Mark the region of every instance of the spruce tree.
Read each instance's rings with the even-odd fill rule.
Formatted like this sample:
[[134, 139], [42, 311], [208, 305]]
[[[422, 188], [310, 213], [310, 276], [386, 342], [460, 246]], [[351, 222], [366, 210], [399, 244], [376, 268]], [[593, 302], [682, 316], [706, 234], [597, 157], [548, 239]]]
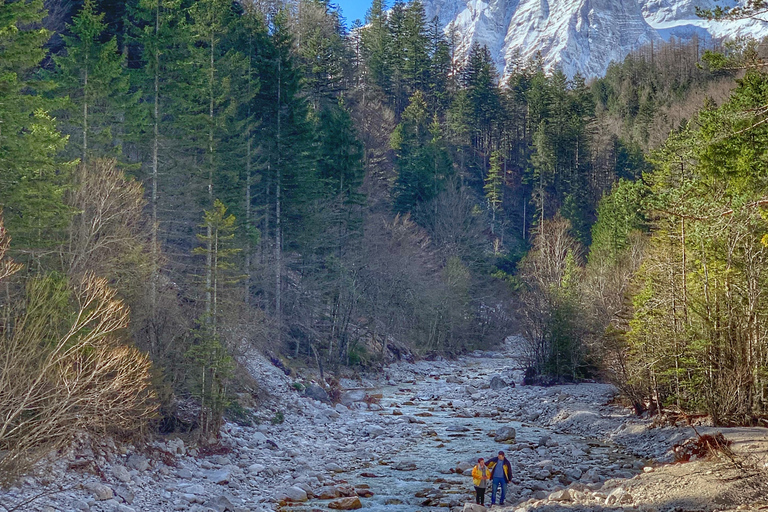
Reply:
[[484, 190], [487, 203], [492, 215], [491, 226], [491, 233], [495, 235], [496, 216], [502, 204], [502, 198], [504, 179], [502, 165], [502, 155], [500, 151], [494, 151], [490, 158], [490, 167], [485, 181]]
[[369, 85], [377, 87], [380, 91], [389, 92], [391, 85], [391, 68], [390, 47], [391, 39], [387, 25], [387, 19], [386, 6], [384, 0], [373, 0], [372, 4], [366, 15], [366, 26], [362, 28], [361, 42], [365, 67], [365, 80]]
[[44, 46], [50, 37], [50, 31], [36, 27], [45, 16], [42, 1], [0, 2], [0, 99], [0, 206], [14, 241], [14, 246], [30, 249], [49, 247], [60, 239], [72, 213], [64, 206], [63, 195], [68, 185], [72, 167], [56, 158], [64, 146], [67, 140], [57, 131], [54, 120], [48, 113], [55, 105], [41, 94], [50, 85], [34, 80], [34, 73], [45, 56]]
[[136, 100], [135, 96], [129, 94], [129, 79], [124, 66], [124, 57], [118, 50], [116, 36], [104, 41], [106, 25], [103, 21], [104, 13], [97, 13], [94, 0], [85, 0], [83, 8], [68, 27], [68, 33], [63, 36], [65, 51], [63, 55], [53, 56], [56, 64], [55, 78], [59, 93], [68, 95], [69, 102], [64, 119], [64, 130], [71, 136], [69, 141], [72, 155], [80, 158], [84, 163], [92, 155], [119, 155], [122, 150], [121, 146], [122, 128], [125, 121], [126, 111]]
[[396, 164], [398, 174], [393, 190], [395, 211], [402, 213], [412, 212], [415, 208], [432, 200], [437, 196], [451, 171], [451, 163], [445, 144], [441, 125], [436, 118], [430, 120], [428, 107], [422, 93], [418, 91], [412, 96], [408, 106], [403, 113], [402, 121], [396, 128], [391, 138], [391, 146], [395, 151], [397, 157]]

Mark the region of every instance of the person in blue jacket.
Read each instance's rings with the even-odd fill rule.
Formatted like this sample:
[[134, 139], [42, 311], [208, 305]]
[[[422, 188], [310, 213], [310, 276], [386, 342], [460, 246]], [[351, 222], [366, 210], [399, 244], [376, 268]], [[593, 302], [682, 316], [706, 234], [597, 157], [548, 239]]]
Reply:
[[492, 479], [491, 505], [495, 505], [496, 500], [497, 488], [501, 489], [499, 505], [504, 505], [505, 501], [507, 484], [511, 481], [512, 469], [510, 462], [505, 457], [503, 451], [499, 451], [498, 456], [490, 459], [485, 464], [491, 469]]

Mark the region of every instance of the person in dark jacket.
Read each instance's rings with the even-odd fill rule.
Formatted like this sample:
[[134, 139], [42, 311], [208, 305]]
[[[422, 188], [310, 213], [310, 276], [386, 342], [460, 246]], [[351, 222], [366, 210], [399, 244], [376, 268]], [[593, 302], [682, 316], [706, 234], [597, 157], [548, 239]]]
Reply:
[[492, 478], [492, 482], [491, 505], [495, 505], [496, 499], [497, 488], [501, 489], [499, 505], [504, 505], [505, 501], [507, 484], [511, 481], [512, 469], [510, 462], [505, 457], [503, 451], [499, 451], [498, 456], [488, 460], [486, 464], [491, 470]]

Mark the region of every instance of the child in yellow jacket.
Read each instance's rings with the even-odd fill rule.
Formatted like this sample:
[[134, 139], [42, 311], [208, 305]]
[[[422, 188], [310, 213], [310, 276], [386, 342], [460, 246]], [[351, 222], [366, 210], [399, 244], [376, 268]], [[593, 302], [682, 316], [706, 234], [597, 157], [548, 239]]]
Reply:
[[489, 484], [491, 477], [491, 471], [485, 464], [483, 458], [479, 458], [477, 465], [473, 467], [472, 473], [473, 481], [476, 493], [476, 503], [484, 506], [484, 499], [485, 491]]

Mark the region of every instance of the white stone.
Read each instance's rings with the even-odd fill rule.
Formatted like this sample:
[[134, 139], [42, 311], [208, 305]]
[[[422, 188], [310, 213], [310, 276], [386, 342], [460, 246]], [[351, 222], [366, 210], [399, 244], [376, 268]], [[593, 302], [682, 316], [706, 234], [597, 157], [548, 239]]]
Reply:
[[295, 486], [291, 486], [286, 489], [282, 494], [282, 498], [287, 501], [298, 502], [304, 502], [308, 500], [307, 494], [305, 490], [299, 487]]

